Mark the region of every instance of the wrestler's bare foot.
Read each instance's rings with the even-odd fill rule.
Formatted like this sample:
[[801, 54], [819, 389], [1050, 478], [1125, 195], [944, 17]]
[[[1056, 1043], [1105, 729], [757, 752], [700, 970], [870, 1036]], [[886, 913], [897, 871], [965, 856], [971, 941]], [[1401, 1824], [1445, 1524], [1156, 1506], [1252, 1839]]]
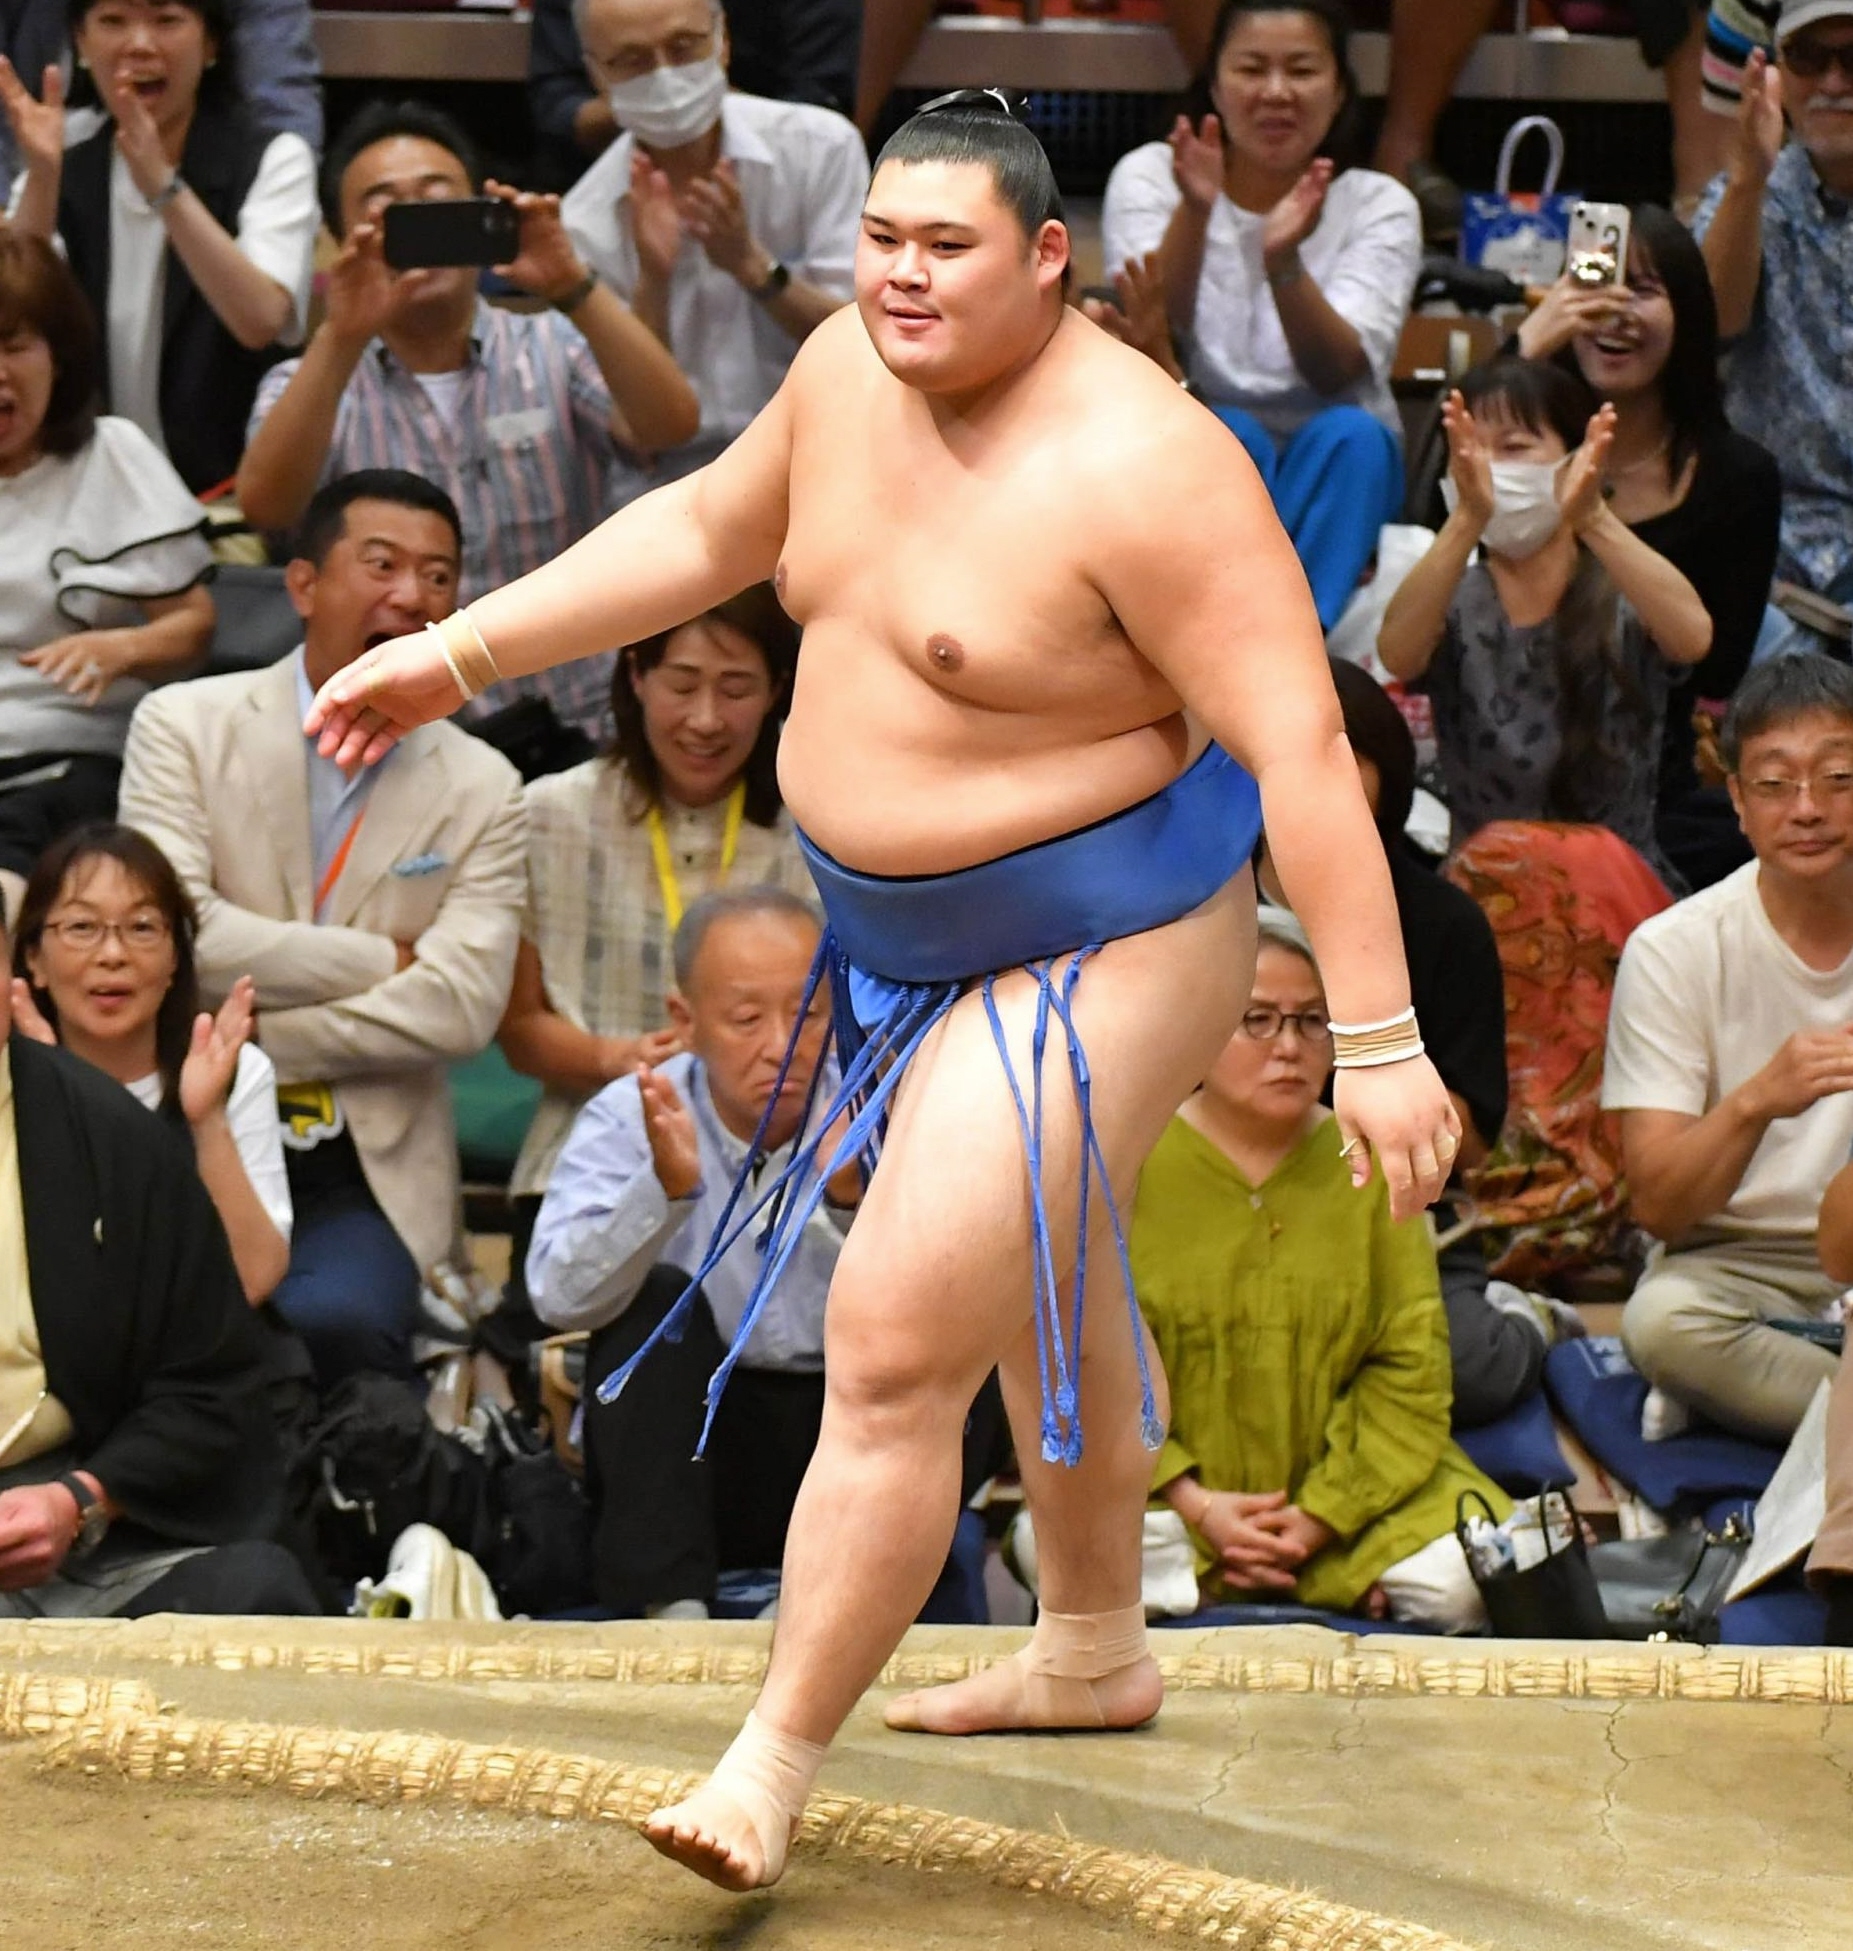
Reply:
[[683, 1801], [655, 1813], [645, 1822], [645, 1837], [657, 1850], [726, 1890], [741, 1892], [772, 1885], [783, 1873], [793, 1828], [801, 1815], [826, 1749], [785, 1733], [763, 1721], [755, 1709], [707, 1782]]
[[781, 1824], [774, 1854], [740, 1801], [727, 1789], [708, 1782], [682, 1802], [656, 1812], [645, 1822], [645, 1838], [661, 1853], [728, 1891], [745, 1892], [772, 1884], [782, 1874], [789, 1825]]
[[903, 1695], [888, 1704], [884, 1718], [891, 1729], [949, 1735], [965, 1735], [995, 1731], [1132, 1729], [1151, 1721], [1162, 1705], [1163, 1683], [1156, 1660], [1148, 1655], [1095, 1679], [1064, 1678], [1030, 1670], [1028, 1649], [965, 1680]]

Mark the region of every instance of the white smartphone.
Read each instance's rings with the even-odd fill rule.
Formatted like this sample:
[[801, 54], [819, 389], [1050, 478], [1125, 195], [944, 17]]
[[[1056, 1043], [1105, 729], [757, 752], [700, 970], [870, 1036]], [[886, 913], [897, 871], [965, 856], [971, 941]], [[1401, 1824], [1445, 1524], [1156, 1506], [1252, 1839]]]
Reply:
[[1620, 285], [1625, 282], [1630, 240], [1631, 220], [1629, 208], [1622, 204], [1578, 201], [1573, 206], [1568, 235], [1566, 265], [1571, 279], [1584, 286]]

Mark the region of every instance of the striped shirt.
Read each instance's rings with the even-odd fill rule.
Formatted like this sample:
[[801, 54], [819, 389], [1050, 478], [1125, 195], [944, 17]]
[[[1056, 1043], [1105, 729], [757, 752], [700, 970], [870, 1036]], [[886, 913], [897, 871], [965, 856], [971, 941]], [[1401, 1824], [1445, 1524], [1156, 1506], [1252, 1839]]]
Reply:
[[1702, 92], [1706, 107], [1723, 114], [1735, 114], [1741, 92], [1741, 75], [1753, 50], [1773, 51], [1781, 0], [1712, 0], [1706, 27], [1702, 64]]
[[[558, 313], [516, 313], [479, 302], [466, 363], [458, 374], [414, 376], [379, 339], [368, 345], [342, 397], [320, 481], [363, 468], [397, 467], [413, 471], [447, 490], [464, 523], [459, 601], [470, 600], [541, 565], [588, 532], [603, 516], [608, 474], [615, 457], [609, 392], [586, 340]], [[529, 693], [546, 699], [563, 723], [576, 725], [598, 744], [610, 738], [609, 695], [615, 650], [491, 687], [459, 715], [477, 720]], [[290, 359], [270, 369], [259, 389], [247, 430], [249, 440], [293, 378], [301, 360]]]

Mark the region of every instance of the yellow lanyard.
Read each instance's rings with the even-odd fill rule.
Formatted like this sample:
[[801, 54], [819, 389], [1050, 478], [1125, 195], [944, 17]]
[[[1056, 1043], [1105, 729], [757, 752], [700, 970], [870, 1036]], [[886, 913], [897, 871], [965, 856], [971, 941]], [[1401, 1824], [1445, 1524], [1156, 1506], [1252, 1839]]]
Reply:
[[[668, 928], [672, 933], [679, 927], [684, 911], [684, 904], [660, 806], [653, 802], [648, 809], [647, 820], [653, 858]], [[744, 810], [745, 784], [737, 783], [728, 800], [722, 839], [720, 878], [724, 881], [734, 865]]]

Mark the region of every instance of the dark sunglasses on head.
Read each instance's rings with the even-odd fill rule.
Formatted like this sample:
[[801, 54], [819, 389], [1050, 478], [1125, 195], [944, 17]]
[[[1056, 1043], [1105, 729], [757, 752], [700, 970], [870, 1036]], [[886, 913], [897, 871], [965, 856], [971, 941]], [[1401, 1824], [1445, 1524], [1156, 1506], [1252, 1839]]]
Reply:
[[915, 113], [920, 116], [947, 110], [969, 110], [1000, 114], [1014, 121], [1027, 121], [1028, 96], [996, 87], [958, 89], [924, 103]]
[[1780, 61], [1797, 78], [1813, 80], [1823, 78], [1830, 66], [1837, 66], [1845, 79], [1853, 84], [1853, 41], [1830, 44], [1799, 36], [1781, 45]]

